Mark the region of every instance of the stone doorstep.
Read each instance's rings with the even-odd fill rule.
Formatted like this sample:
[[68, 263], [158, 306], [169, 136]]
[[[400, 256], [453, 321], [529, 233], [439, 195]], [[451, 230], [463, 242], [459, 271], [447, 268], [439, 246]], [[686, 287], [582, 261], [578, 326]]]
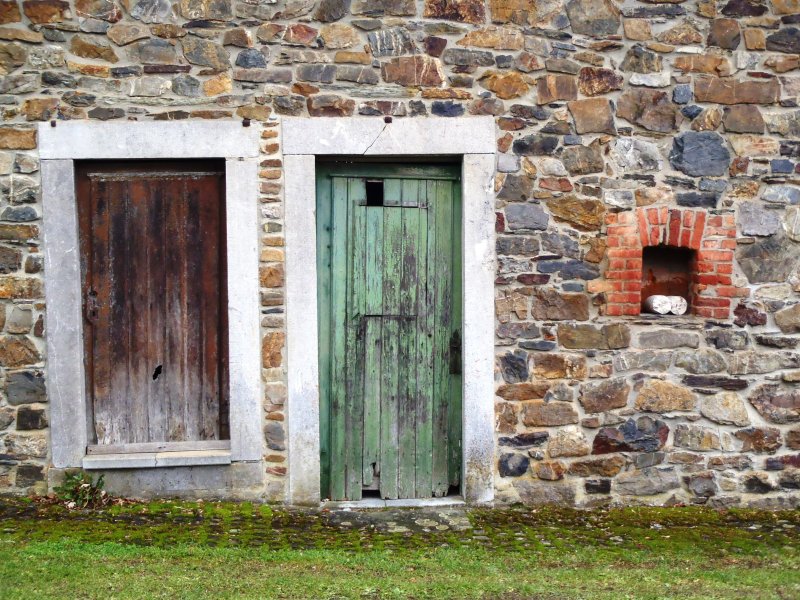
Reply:
[[368, 498], [357, 501], [323, 501], [320, 508], [334, 510], [357, 510], [374, 509], [397, 508], [415, 508], [438, 507], [465, 506], [466, 504], [461, 495], [438, 498], [408, 499], [386, 500], [378, 498]]
[[87, 470], [151, 468], [190, 466], [226, 465], [231, 464], [231, 450], [204, 450], [199, 451], [162, 452], [152, 453], [135, 453], [96, 455], [87, 456], [82, 459], [82, 467]]

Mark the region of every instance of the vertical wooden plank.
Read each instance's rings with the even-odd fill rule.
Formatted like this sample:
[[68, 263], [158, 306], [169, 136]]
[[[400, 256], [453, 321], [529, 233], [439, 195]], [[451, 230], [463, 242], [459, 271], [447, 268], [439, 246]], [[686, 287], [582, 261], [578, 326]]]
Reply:
[[198, 326], [197, 348], [199, 385], [198, 396], [198, 440], [219, 440], [220, 388], [219, 355], [220, 341], [218, 326], [220, 319], [220, 297], [218, 291], [221, 284], [219, 254], [221, 221], [220, 208], [220, 178], [216, 175], [205, 175], [191, 180], [198, 199], [198, 235], [196, 240], [202, 240], [197, 251], [197, 276], [191, 280], [195, 288], [196, 303], [194, 309]]
[[127, 368], [129, 385], [127, 390], [131, 430], [129, 436], [129, 443], [150, 442], [148, 419], [148, 396], [150, 376], [150, 361], [147, 351], [148, 330], [150, 325], [147, 319], [151, 275], [148, 270], [148, 249], [151, 243], [149, 235], [150, 187], [145, 178], [127, 178], [126, 185], [128, 193], [127, 203], [129, 214], [128, 223], [129, 241], [126, 253], [126, 275], [128, 292], [125, 303], [125, 314], [129, 323], [128, 354]]
[[184, 380], [188, 374], [185, 355], [186, 307], [186, 251], [187, 245], [186, 224], [186, 206], [184, 185], [180, 179], [170, 179], [165, 181], [167, 204], [166, 227], [166, 238], [171, 244], [171, 251], [167, 253], [165, 258], [166, 284], [165, 354], [162, 374], [166, 384], [167, 441], [187, 441], [184, 396]]
[[[450, 325], [451, 336], [455, 335], [459, 341], [459, 348], [463, 347], [462, 326], [462, 245], [461, 241], [462, 219], [461, 191], [459, 182], [450, 182], [452, 193], [452, 210], [451, 247], [452, 282], [451, 297], [452, 315]], [[451, 368], [448, 414], [449, 432], [448, 438], [449, 474], [449, 482], [451, 487], [458, 487], [461, 482], [462, 452], [462, 382], [463, 364], [459, 363], [457, 373], [453, 373]], [[451, 356], [451, 362], [460, 361], [463, 353], [459, 351], [457, 358]]]
[[382, 360], [383, 364], [381, 402], [381, 443], [380, 490], [382, 498], [393, 499], [398, 498], [398, 373], [399, 331], [397, 315], [399, 311], [401, 268], [402, 236], [402, 209], [397, 207], [384, 207], [383, 288], [383, 333]]
[[384, 179], [384, 206], [400, 206], [402, 203], [402, 179]]
[[449, 354], [451, 311], [451, 268], [450, 263], [451, 253], [452, 209], [451, 182], [441, 180], [436, 182], [435, 210], [436, 214], [436, 233], [434, 261], [436, 268], [435, 280], [436, 284], [434, 350], [435, 369], [434, 378], [433, 421], [433, 461], [432, 465], [433, 493], [436, 497], [446, 495], [449, 486], [448, 467], [448, 411], [449, 389]]
[[331, 356], [331, 478], [330, 487], [332, 500], [346, 500], [345, 424], [346, 394], [346, 363], [345, 348], [346, 342], [347, 264], [347, 232], [348, 192], [346, 178], [333, 177], [333, 193], [332, 264], [331, 326], [332, 351]]
[[332, 358], [331, 335], [331, 245], [332, 215], [331, 192], [332, 181], [327, 171], [319, 170], [317, 176], [316, 230], [317, 236], [319, 348], [320, 426], [321, 493], [323, 498], [330, 497], [330, 441], [331, 363]]
[[417, 244], [419, 222], [418, 209], [418, 181], [406, 178], [402, 183], [402, 244], [400, 274], [399, 331], [398, 380], [398, 495], [404, 498], [415, 497], [416, 420], [415, 416], [416, 402], [416, 338], [417, 272], [418, 249]]
[[92, 326], [93, 406], [95, 421], [95, 432], [98, 444], [117, 443], [121, 439], [115, 425], [115, 410], [111, 395], [112, 361], [111, 351], [112, 341], [112, 303], [113, 299], [112, 280], [113, 268], [111, 238], [111, 212], [119, 206], [113, 199], [119, 192], [114, 186], [105, 181], [92, 178], [90, 185], [91, 228], [92, 232], [91, 249], [92, 278], [88, 294], [94, 295], [97, 313]]
[[381, 367], [382, 339], [381, 330], [382, 320], [374, 315], [379, 315], [382, 309], [383, 275], [383, 207], [367, 207], [366, 212], [366, 226], [365, 230], [366, 244], [365, 287], [366, 285], [365, 314], [374, 316], [366, 317], [365, 337], [364, 342], [365, 351], [364, 420], [363, 452], [362, 461], [362, 480], [365, 486], [370, 486], [379, 468], [380, 437]]
[[346, 450], [347, 472], [346, 492], [348, 500], [360, 500], [362, 489], [363, 419], [364, 373], [363, 318], [366, 301], [365, 278], [366, 242], [365, 238], [366, 216], [366, 195], [364, 178], [349, 178], [348, 183], [348, 215], [349, 219], [348, 246], [348, 291], [346, 357], [347, 381]]
[[[435, 250], [435, 210], [419, 210], [419, 258], [418, 271], [419, 275], [417, 307], [417, 354], [416, 453], [416, 484], [415, 495], [419, 498], [431, 497], [432, 491], [432, 426], [434, 313], [435, 301], [435, 262], [431, 259]], [[420, 184], [420, 201], [425, 205], [431, 204], [435, 195], [435, 182], [422, 180]]]
[[[147, 257], [147, 269], [150, 276], [148, 281], [151, 288], [148, 298], [146, 319], [149, 324], [147, 332], [147, 356], [151, 358], [149, 367], [153, 370], [148, 374], [147, 405], [148, 411], [149, 441], [163, 441], [167, 439], [168, 431], [168, 422], [167, 413], [164, 408], [167, 401], [164, 371], [166, 315], [166, 300], [164, 292], [166, 284], [165, 256], [172, 249], [167, 247], [169, 240], [166, 234], [166, 209], [167, 199], [164, 185], [150, 185], [151, 203], [147, 218], [149, 222], [148, 229], [149, 238]], [[161, 374], [154, 378], [155, 371], [159, 365], [163, 368]]]

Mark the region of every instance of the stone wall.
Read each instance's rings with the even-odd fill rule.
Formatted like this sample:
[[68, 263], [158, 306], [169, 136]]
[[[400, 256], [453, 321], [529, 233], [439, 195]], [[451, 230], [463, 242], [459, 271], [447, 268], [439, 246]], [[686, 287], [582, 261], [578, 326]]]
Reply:
[[[563, 502], [572, 504], [701, 502], [782, 506], [800, 502], [800, 351], [800, 187], [795, 187], [800, 153], [800, 3], [795, 0], [678, 0], [667, 3], [600, 0], [123, 0], [0, 0], [0, 190], [0, 368], [0, 491], [44, 491], [48, 460], [39, 185], [34, 122], [64, 119], [120, 120], [247, 119], [263, 123], [261, 270], [267, 488], [264, 499], [282, 499], [286, 471], [282, 221], [280, 115], [445, 118], [494, 115], [497, 122], [497, 497], [500, 502]], [[682, 318], [638, 315], [643, 248], [661, 242], [694, 249], [693, 314]]]

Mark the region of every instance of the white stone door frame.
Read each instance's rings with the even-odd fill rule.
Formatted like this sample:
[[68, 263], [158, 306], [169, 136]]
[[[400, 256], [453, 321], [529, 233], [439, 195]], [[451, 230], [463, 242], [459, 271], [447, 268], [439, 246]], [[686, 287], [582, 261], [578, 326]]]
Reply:
[[287, 503], [295, 505], [318, 505], [321, 501], [316, 236], [316, 156], [362, 156], [387, 158], [449, 156], [462, 160], [463, 337], [463, 386], [462, 495], [468, 503], [490, 503], [494, 496], [494, 299], [495, 260], [494, 227], [495, 124], [493, 117], [438, 118], [405, 118], [385, 121], [373, 118], [284, 118], [282, 124], [285, 184], [286, 304], [288, 390], [287, 407], [288, 450], [288, 476]]
[[[74, 161], [79, 160], [119, 160], [209, 158], [225, 158], [225, 183], [227, 263], [231, 450], [228, 457], [219, 457], [218, 464], [240, 461], [261, 461], [263, 457], [259, 284], [258, 277], [259, 260], [258, 167], [260, 128], [244, 127], [241, 121], [194, 121], [176, 122], [141, 122], [107, 123], [71, 121], [39, 124], [38, 133], [42, 186], [45, 280], [47, 365], [46, 379], [50, 408], [51, 460], [55, 468], [85, 467], [86, 449], [90, 425], [85, 384], [82, 299], [77, 205]], [[216, 463], [208, 458], [186, 456], [157, 463], [157, 457], [132, 454], [105, 463], [104, 468], [174, 466]]]

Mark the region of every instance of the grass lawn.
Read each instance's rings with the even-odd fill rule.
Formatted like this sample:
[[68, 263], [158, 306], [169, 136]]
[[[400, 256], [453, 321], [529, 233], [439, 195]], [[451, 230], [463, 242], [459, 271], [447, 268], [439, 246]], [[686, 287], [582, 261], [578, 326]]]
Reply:
[[556, 509], [461, 510], [462, 527], [436, 528], [440, 511], [359, 513], [293, 512], [259, 505], [170, 502], [116, 506], [96, 511], [76, 511], [0, 497], [0, 598], [228, 598], [466, 598], [543, 599], [566, 598], [800, 598], [800, 516], [799, 512], [715, 511], [699, 508], [638, 508], [584, 512]]

